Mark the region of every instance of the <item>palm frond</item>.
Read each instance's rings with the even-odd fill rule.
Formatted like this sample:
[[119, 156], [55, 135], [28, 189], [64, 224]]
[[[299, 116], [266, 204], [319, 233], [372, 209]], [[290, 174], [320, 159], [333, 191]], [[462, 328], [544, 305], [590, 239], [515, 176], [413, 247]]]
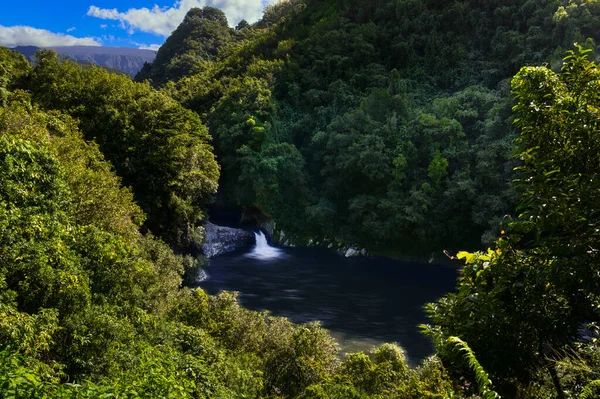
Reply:
[[463, 353], [464, 358], [475, 375], [477, 383], [479, 388], [479, 392], [483, 399], [499, 399], [502, 397], [492, 389], [492, 382], [489, 377], [489, 376], [477, 359], [473, 350], [469, 347], [467, 343], [462, 340], [458, 337], [453, 336], [448, 338], [448, 343], [452, 344], [456, 348]]
[[[594, 393], [597, 392], [600, 387], [600, 380], [595, 380], [591, 382], [584, 388], [584, 389], [579, 398], [582, 399], [590, 399], [594, 398]], [[597, 395], [596, 398], [598, 397]]]

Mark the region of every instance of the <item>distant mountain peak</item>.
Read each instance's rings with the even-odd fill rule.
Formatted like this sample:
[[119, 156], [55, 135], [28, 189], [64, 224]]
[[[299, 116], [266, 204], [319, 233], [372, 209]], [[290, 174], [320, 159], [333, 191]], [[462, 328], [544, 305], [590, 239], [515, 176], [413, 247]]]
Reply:
[[[135, 76], [142, 68], [145, 63], [151, 63], [155, 58], [157, 52], [153, 50], [124, 47], [92, 46], [55, 46], [57, 47], [46, 47], [55, 50], [58, 54], [70, 58], [79, 63], [89, 63], [98, 65], [106, 68], [123, 72], [131, 76]], [[35, 61], [35, 54], [41, 47], [31, 46], [18, 46], [13, 49], [24, 55], [30, 61]]]

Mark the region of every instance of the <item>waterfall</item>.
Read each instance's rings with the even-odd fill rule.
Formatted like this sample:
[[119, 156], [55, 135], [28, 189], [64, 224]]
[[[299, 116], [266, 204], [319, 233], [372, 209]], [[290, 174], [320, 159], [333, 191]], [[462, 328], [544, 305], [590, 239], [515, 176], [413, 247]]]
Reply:
[[256, 249], [259, 250], [263, 250], [267, 248], [271, 248], [268, 243], [266, 239], [266, 237], [262, 231], [257, 232], [259, 233], [254, 233], [256, 241]]
[[254, 234], [255, 236], [256, 244], [253, 249], [247, 256], [257, 259], [262, 260], [266, 260], [279, 258], [282, 254], [281, 250], [277, 248], [270, 246], [267, 241], [266, 236], [260, 231]]

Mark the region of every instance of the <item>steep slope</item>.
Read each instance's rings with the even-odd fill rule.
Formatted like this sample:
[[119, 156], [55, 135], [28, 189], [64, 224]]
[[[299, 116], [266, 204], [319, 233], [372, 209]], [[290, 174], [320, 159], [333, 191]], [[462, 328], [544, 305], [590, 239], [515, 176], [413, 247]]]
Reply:
[[[504, 2], [492, 1], [455, 1], [449, 8], [431, 0], [375, 1], [289, 0], [268, 8], [262, 21], [234, 32], [231, 42], [223, 45], [211, 59], [197, 58], [187, 77], [162, 75], [176, 83], [169, 93], [203, 118], [210, 131], [222, 169], [221, 196], [260, 218], [270, 219], [301, 243], [312, 239], [325, 244], [351, 244], [385, 252], [417, 253], [418, 257], [444, 249], [477, 248], [481, 240], [488, 243], [499, 232], [502, 217], [513, 209], [515, 198], [511, 188], [515, 163], [511, 160], [515, 131], [511, 124], [511, 101], [507, 79], [525, 64], [546, 62], [558, 68], [564, 49], [578, 41], [595, 49], [594, 37], [600, 28], [600, 7], [597, 2], [573, 1], [566, 6], [554, 0]], [[172, 48], [178, 57], [195, 57], [193, 49], [180, 54], [186, 40], [197, 40], [193, 36], [173, 35], [161, 50], [166, 56]]]
[[[449, 5], [429, 0], [317, 0], [283, 2], [267, 9], [264, 19], [253, 26], [242, 24], [229, 41], [193, 66], [189, 75], [165, 85], [163, 93], [98, 68], [61, 60], [52, 52], [43, 52], [33, 69], [22, 55], [0, 46], [0, 397], [96, 398], [101, 397], [363, 399], [407, 398], [590, 398], [600, 390], [600, 155], [600, 75], [594, 38], [600, 27], [600, 5], [595, 0], [456, 1]], [[219, 171], [209, 143], [210, 136], [195, 113], [180, 106], [173, 97], [199, 112], [212, 133], [224, 169], [222, 195], [261, 218], [270, 218], [299, 240], [314, 236], [325, 243], [353, 242], [379, 249], [413, 246], [417, 251], [459, 243], [495, 226], [505, 209], [519, 213], [485, 252], [456, 254], [465, 261], [456, 290], [428, 307], [434, 326], [424, 326], [438, 352], [415, 369], [408, 369], [402, 349], [391, 343], [337, 360], [334, 340], [318, 324], [296, 325], [265, 312], [248, 312], [231, 293], [214, 296], [181, 287], [181, 272], [195, 260], [177, 254], [143, 227], [145, 216], [177, 245], [181, 235], [200, 221], [202, 203], [215, 189]], [[513, 137], [517, 137], [519, 175], [513, 174]], [[546, 66], [523, 67], [508, 84], [509, 77], [523, 64], [546, 62]], [[562, 49], [576, 40], [581, 43], [561, 60]], [[519, 193], [518, 208], [513, 208], [513, 189]]]
[[[170, 192], [168, 205], [183, 206], [193, 217], [194, 210], [176, 195], [181, 193], [181, 184], [199, 184], [205, 180], [198, 169], [215, 167], [214, 160], [190, 140], [189, 133], [199, 120], [165, 96], [127, 78], [107, 73], [101, 68], [83, 68], [70, 61], [60, 62], [52, 51], [43, 53], [33, 70], [22, 55], [0, 47], [0, 300], [0, 397], [55, 398], [242, 398], [301, 397], [310, 386], [340, 377], [360, 383], [364, 373], [351, 362], [339, 362], [336, 357], [337, 344], [318, 323], [298, 325], [265, 312], [251, 312], [241, 307], [234, 293], [209, 296], [200, 289], [181, 288], [182, 272], [196, 262], [192, 257], [176, 255], [163, 241], [141, 231], [145, 214], [133, 199], [153, 201], [158, 197], [150, 192], [141, 195], [123, 186], [116, 173], [129, 167], [128, 181], [153, 186], [143, 177], [144, 171], [156, 175], [171, 171], [184, 173], [180, 181], [158, 181], [155, 185]], [[451, 387], [439, 360], [428, 359], [422, 368], [408, 371], [402, 349], [389, 344], [373, 350], [374, 359], [361, 362], [372, 370], [370, 378], [387, 382], [369, 388], [376, 396], [393, 389], [401, 392], [424, 380], [432, 380], [416, 392], [440, 394]], [[101, 122], [109, 123], [104, 136], [97, 135], [100, 146], [84, 139], [84, 135], [102, 132], [89, 126]], [[130, 164], [115, 160], [116, 169], [104, 158], [112, 158], [111, 147], [123, 150]], [[172, 164], [158, 153], [161, 149], [189, 165]], [[32, 93], [25, 92], [27, 80], [37, 89]], [[136, 161], [136, 150], [147, 157], [141, 162]], [[56, 110], [64, 107], [72, 116]], [[53, 96], [62, 93], [61, 102]]]
[[145, 65], [136, 78], [139, 82], [148, 79], [155, 85], [159, 86], [170, 80], [177, 80], [192, 73], [194, 66], [203, 61], [208, 61], [217, 55], [218, 50], [231, 40], [232, 35], [225, 14], [220, 10], [209, 6], [202, 9], [196, 8], [189, 11], [180, 26], [176, 29], [159, 50], [153, 63]]
[[217, 189], [219, 170], [209, 143], [210, 137], [205, 127], [196, 114], [184, 108], [168, 96], [152, 89], [149, 85], [136, 83], [127, 77], [112, 74], [100, 67], [83, 68], [71, 61], [61, 61], [53, 52], [47, 51], [42, 53], [29, 78], [27, 89], [31, 91], [33, 98], [43, 107], [68, 113], [79, 120], [82, 131], [87, 139], [96, 141], [105, 155], [113, 164], [126, 185], [133, 187], [136, 199], [148, 216], [146, 227], [172, 245], [182, 248], [201, 240], [202, 206]]

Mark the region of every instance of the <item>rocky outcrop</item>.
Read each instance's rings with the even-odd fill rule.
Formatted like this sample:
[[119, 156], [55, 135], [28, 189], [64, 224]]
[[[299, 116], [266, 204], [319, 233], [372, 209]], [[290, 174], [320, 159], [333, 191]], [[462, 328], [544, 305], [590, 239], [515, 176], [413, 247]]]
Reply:
[[360, 249], [343, 244], [340, 240], [336, 239], [332, 240], [324, 239], [300, 239], [289, 236], [282, 230], [278, 228], [274, 222], [271, 221], [260, 224], [261, 230], [265, 232], [273, 242], [282, 247], [294, 247], [298, 246], [303, 247], [321, 247], [330, 249], [334, 249], [341, 255], [347, 258], [360, 257], [366, 257], [370, 255], [366, 248]]
[[245, 230], [226, 227], [222, 226], [218, 226], [211, 223], [204, 223], [204, 240], [201, 247], [203, 253], [208, 259], [219, 255], [236, 251], [252, 245], [255, 243], [255, 238], [253, 233]]
[[283, 230], [278, 232], [278, 237], [275, 241], [280, 245], [284, 247], [289, 247], [291, 248], [297, 246], [287, 238]]
[[183, 277], [183, 284], [188, 287], [195, 287], [201, 282], [207, 279], [208, 276], [205, 269], [208, 264], [207, 258], [201, 255], [200, 255], [191, 262], [185, 269]]
[[347, 258], [353, 257], [357, 257], [361, 256], [364, 257], [368, 256], [368, 253], [366, 249], [358, 250], [360, 249], [353, 248], [349, 248], [344, 251], [343, 249], [339, 252], [342, 253]]
[[358, 249], [352, 248], [348, 248], [345, 253], [345, 258], [354, 257], [360, 256], [360, 252]]

